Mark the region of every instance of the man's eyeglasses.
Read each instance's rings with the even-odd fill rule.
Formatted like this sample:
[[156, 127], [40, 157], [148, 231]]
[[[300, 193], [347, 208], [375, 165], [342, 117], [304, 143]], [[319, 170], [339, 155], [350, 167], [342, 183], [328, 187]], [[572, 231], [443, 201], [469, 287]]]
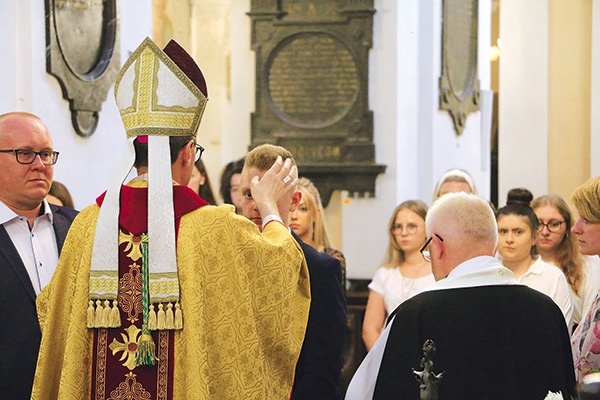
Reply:
[[402, 233], [402, 232], [405, 228], [407, 232], [409, 234], [414, 234], [417, 232], [418, 228], [417, 224], [411, 223], [406, 224], [408, 225], [397, 224], [393, 224], [390, 229], [390, 231], [394, 234], [398, 234]]
[[27, 165], [32, 164], [35, 160], [36, 156], [39, 156], [43, 164], [48, 165], [54, 165], [57, 161], [59, 154], [57, 151], [45, 150], [38, 152], [32, 150], [24, 149], [14, 149], [10, 150], [0, 150], [0, 153], [14, 153], [18, 163]]
[[196, 151], [195, 156], [195, 162], [197, 162], [201, 157], [205, 149], [200, 145], [196, 143], [195, 144]]
[[544, 221], [539, 221], [539, 226], [538, 228], [540, 232], [543, 231], [544, 227], [548, 229], [549, 232], [555, 233], [560, 231], [560, 226], [566, 221], [551, 220], [546, 223], [542, 222]]
[[[430, 255], [429, 246], [433, 238], [433, 236], [432, 235], [425, 243], [420, 250], [420, 252], [422, 256], [426, 262], [430, 262], [431, 260]], [[433, 234], [442, 242], [443, 242], [443, 238], [437, 234]]]

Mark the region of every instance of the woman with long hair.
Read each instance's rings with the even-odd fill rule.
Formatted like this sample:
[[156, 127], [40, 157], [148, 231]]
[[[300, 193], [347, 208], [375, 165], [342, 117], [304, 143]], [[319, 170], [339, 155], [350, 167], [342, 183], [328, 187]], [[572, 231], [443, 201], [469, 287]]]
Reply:
[[533, 196], [529, 190], [521, 188], [509, 190], [506, 205], [498, 210], [496, 214], [498, 229], [498, 251], [503, 265], [512, 271], [518, 281], [545, 294], [554, 300], [564, 314], [567, 327], [571, 327], [573, 309], [569, 290], [569, 286], [563, 273], [553, 265], [545, 262], [535, 252], [535, 246], [538, 240], [540, 224], [537, 216], [530, 206]]
[[324, 252], [338, 259], [340, 262], [342, 270], [342, 288], [345, 292], [346, 272], [346, 263], [345, 258], [342, 252], [332, 247], [327, 228], [324, 216], [324, 210], [319, 192], [315, 185], [307, 178], [299, 178], [298, 188], [302, 194], [301, 199], [296, 210], [290, 213], [289, 227], [297, 234], [304, 243], [308, 244], [316, 249], [320, 252]]
[[548, 194], [534, 199], [531, 205], [540, 223], [540, 228], [535, 248], [543, 261], [554, 264], [561, 269], [569, 284], [573, 306], [573, 324], [578, 325], [583, 316], [592, 303], [600, 287], [600, 270], [592, 267], [592, 258], [580, 254], [578, 249], [576, 236], [571, 234], [573, 223], [571, 210], [565, 200], [557, 194]]
[[382, 332], [386, 318], [397, 306], [409, 298], [419, 293], [435, 282], [432, 272], [430, 263], [424, 260], [420, 252], [421, 248], [426, 241], [425, 220], [428, 206], [420, 200], [409, 200], [400, 204], [393, 212], [388, 225], [388, 233], [389, 241], [386, 259], [381, 267], [377, 270], [369, 287], [369, 294], [363, 324], [362, 336], [367, 349], [370, 350]]
[[188, 186], [196, 192], [205, 200], [210, 204], [217, 205], [212, 189], [209, 177], [201, 158], [195, 162], [191, 177]]

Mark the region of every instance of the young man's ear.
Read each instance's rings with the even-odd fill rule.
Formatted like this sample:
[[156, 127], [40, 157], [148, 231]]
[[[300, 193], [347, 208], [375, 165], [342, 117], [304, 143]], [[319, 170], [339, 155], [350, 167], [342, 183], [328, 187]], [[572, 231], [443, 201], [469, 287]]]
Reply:
[[293, 195], [292, 200], [289, 211], [292, 212], [296, 210], [301, 200], [302, 196], [302, 192], [297, 190], [298, 191], [295, 191]]

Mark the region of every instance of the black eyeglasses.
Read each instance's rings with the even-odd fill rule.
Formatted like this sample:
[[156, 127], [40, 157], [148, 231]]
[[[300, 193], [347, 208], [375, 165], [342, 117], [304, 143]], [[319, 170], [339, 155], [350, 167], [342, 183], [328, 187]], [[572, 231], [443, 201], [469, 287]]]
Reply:
[[32, 150], [24, 149], [14, 149], [10, 150], [0, 150], [0, 153], [14, 153], [18, 163], [27, 165], [32, 164], [35, 160], [36, 156], [39, 156], [43, 164], [48, 165], [54, 165], [57, 161], [59, 154], [57, 151], [45, 150], [38, 152]]
[[195, 162], [197, 162], [201, 157], [205, 149], [200, 145], [196, 143], [195, 144], [196, 151], [195, 156]]
[[[425, 243], [420, 250], [420, 252], [425, 261], [430, 262], [431, 260], [430, 256], [430, 252], [428, 249], [429, 245], [433, 238], [433, 236], [432, 235]], [[442, 242], [444, 241], [442, 237], [437, 234], [433, 234]]]
[[189, 143], [190, 140], [193, 141], [194, 143], [196, 152], [195, 153], [195, 157], [194, 162], [197, 162], [201, 157], [205, 149], [200, 145], [196, 143], [194, 139], [191, 139], [185, 142], [186, 143], [180, 147], [179, 151], [180, 151], [188, 145]]
[[543, 231], [544, 227], [548, 229], [548, 231], [554, 233], [559, 232], [561, 225], [566, 221], [551, 220], [546, 223], [542, 222], [544, 221], [539, 221], [539, 225], [538, 229], [540, 232]]

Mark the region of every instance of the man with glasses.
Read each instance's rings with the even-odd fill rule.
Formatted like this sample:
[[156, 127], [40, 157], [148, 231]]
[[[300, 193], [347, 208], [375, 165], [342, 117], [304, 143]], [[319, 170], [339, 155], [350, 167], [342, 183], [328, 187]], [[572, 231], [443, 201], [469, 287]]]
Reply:
[[[298, 184], [290, 162], [279, 159], [252, 190], [262, 216], [273, 220], [260, 232], [252, 222], [235, 214], [232, 206], [210, 206], [187, 185], [202, 149], [195, 140], [208, 95], [203, 75], [191, 56], [173, 40], [162, 50], [147, 37], [125, 63], [115, 84], [115, 96], [127, 136], [127, 147], [110, 187], [93, 205], [85, 208], [74, 221], [54, 278], [38, 299], [43, 336], [31, 399], [103, 398], [186, 399], [287, 399], [292, 389], [294, 369], [302, 344], [310, 302], [308, 274], [301, 250], [281, 221], [276, 203]], [[136, 165], [139, 176], [122, 185], [132, 165]]]
[[55, 270], [60, 252], [68, 230], [77, 212], [71, 209], [50, 205], [45, 199], [52, 182], [54, 165], [57, 161], [59, 153], [53, 150], [52, 140], [46, 127], [37, 116], [21, 111], [0, 115], [0, 303], [3, 309], [0, 326], [0, 390], [7, 399], [26, 399], [30, 397], [41, 335], [35, 305], [36, 297], [49, 282]]
[[424, 292], [402, 303], [390, 317], [388, 325], [357, 371], [348, 389], [346, 400], [381, 399], [543, 399], [551, 392], [567, 399], [575, 395], [575, 383], [568, 331], [561, 311], [549, 297], [516, 281], [511, 271], [501, 265], [494, 257], [498, 236], [495, 216], [488, 203], [475, 195], [463, 193], [449, 193], [437, 200], [429, 210], [426, 219], [427, 242], [421, 251], [425, 259], [431, 260], [432, 270], [437, 282]]

